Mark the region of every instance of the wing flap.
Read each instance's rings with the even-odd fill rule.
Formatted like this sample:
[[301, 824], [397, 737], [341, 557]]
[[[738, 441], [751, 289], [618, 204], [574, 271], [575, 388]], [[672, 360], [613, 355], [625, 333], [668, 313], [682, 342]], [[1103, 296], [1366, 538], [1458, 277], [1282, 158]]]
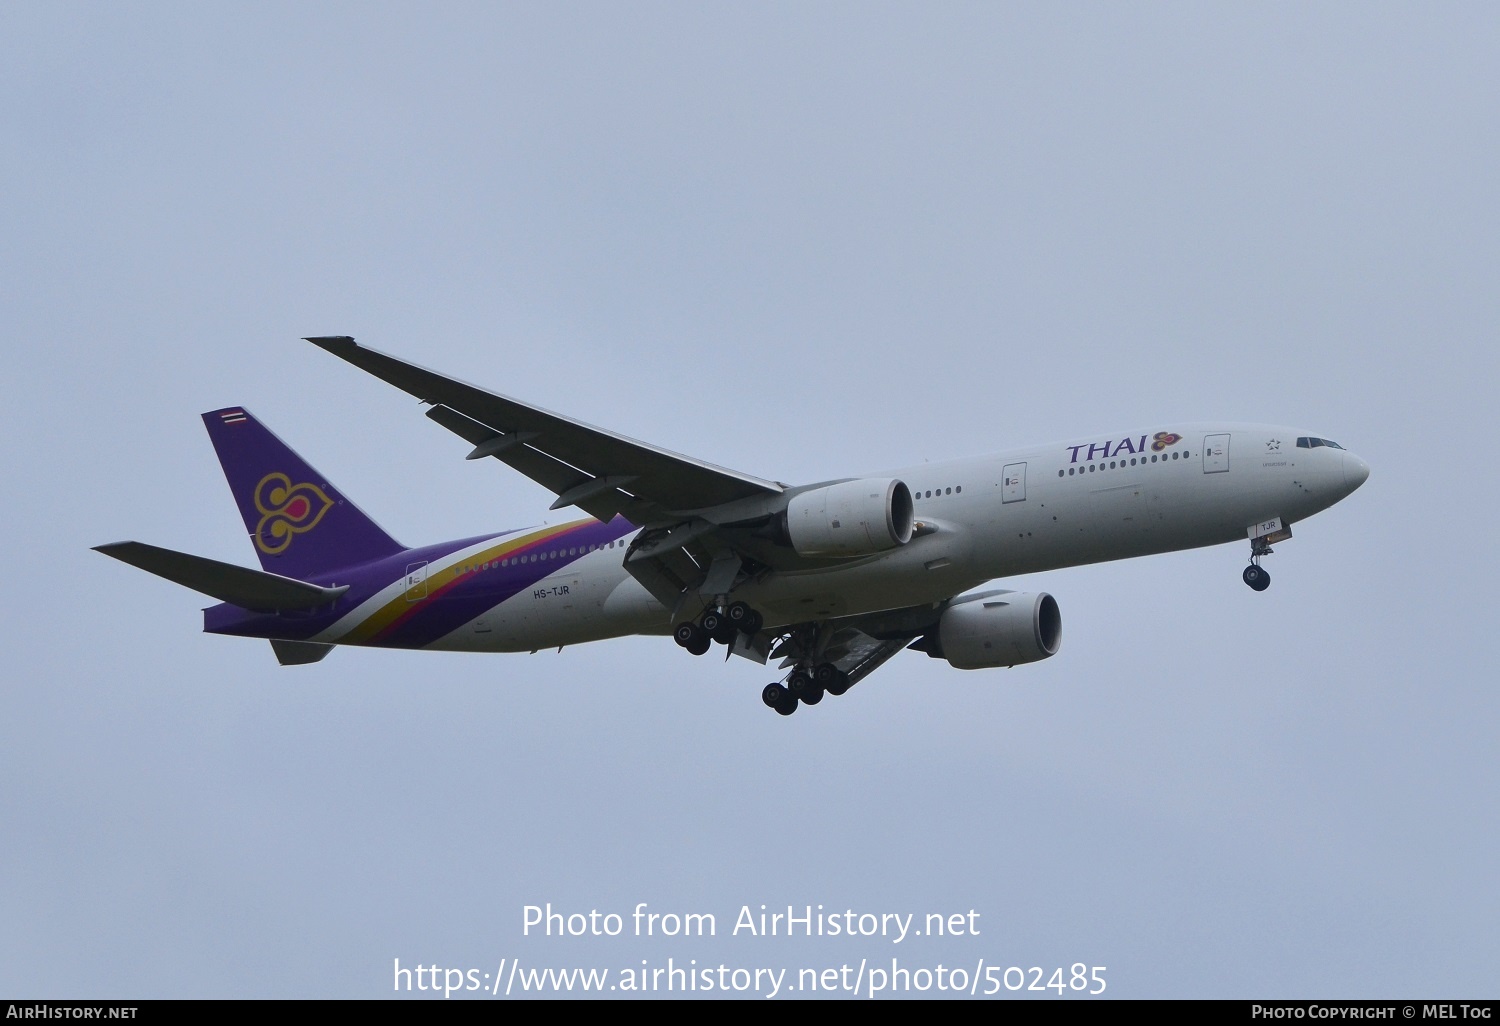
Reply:
[[[579, 469], [525, 443], [537, 437], [536, 432], [512, 432], [504, 435], [447, 406], [438, 405], [426, 412], [428, 417], [466, 440], [475, 443], [475, 450], [469, 456], [492, 456], [561, 497], [589, 477]], [[617, 514], [624, 512], [633, 523], [642, 523], [660, 511], [613, 489], [603, 494], [596, 494], [572, 503], [604, 523]]]
[[837, 665], [846, 673], [848, 686], [852, 686], [873, 672], [906, 647], [906, 640], [895, 640], [879, 641], [875, 639], [867, 639], [874, 644], [860, 646], [850, 651]]

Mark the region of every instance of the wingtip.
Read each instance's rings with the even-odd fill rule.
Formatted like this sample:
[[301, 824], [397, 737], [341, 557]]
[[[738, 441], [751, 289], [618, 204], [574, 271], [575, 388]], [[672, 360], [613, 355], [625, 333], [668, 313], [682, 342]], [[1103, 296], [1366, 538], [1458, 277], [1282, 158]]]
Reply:
[[356, 347], [355, 339], [350, 336], [311, 336], [303, 339], [328, 351], [346, 350]]

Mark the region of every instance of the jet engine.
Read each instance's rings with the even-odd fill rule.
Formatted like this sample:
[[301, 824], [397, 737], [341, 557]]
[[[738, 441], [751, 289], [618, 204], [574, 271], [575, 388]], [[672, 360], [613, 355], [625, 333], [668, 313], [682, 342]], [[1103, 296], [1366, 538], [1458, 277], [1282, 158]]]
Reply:
[[784, 518], [786, 539], [799, 555], [845, 557], [867, 555], [904, 545], [911, 539], [914, 528], [914, 505], [910, 489], [899, 479], [867, 479], [848, 481], [799, 493], [790, 500]]
[[949, 606], [941, 615], [937, 632], [938, 654], [958, 669], [1007, 667], [1048, 658], [1057, 652], [1061, 643], [1062, 623], [1058, 602], [1049, 594], [1005, 593], [991, 598]]

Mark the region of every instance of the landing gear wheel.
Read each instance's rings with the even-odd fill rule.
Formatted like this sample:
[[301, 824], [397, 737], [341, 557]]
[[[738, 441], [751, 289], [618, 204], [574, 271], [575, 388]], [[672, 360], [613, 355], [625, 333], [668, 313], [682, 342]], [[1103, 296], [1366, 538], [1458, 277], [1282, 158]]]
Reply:
[[1263, 568], [1255, 564], [1246, 567], [1242, 576], [1244, 583], [1257, 592], [1261, 592], [1267, 589], [1270, 583], [1269, 573]]
[[790, 694], [796, 699], [804, 699], [815, 686], [811, 677], [805, 672], [801, 670], [796, 670], [788, 677], [786, 684]]
[[703, 633], [702, 629], [696, 624], [685, 621], [678, 624], [674, 630], [674, 641], [681, 647], [691, 650], [696, 641]]
[[699, 624], [704, 632], [712, 636], [716, 635], [724, 621], [724, 617], [718, 611], [711, 609], [704, 613], [700, 619]]
[[727, 619], [734, 624], [737, 629], [748, 635], [752, 635], [758, 632], [763, 622], [761, 615], [746, 603], [742, 602], [735, 602], [729, 606], [726, 612]]
[[848, 690], [848, 679], [846, 674], [831, 663], [818, 664], [813, 671], [813, 680], [828, 693], [836, 697], [840, 696]]
[[712, 639], [705, 634], [700, 636], [693, 644], [687, 646], [687, 650], [693, 655], [697, 656], [701, 656], [707, 653], [711, 647], [712, 643]]
[[798, 704], [797, 698], [790, 694], [786, 687], [778, 683], [770, 683], [762, 690], [762, 699], [764, 704], [781, 715], [788, 716], [795, 712]]
[[814, 682], [809, 687], [800, 697], [800, 701], [805, 705], [812, 706], [817, 704], [822, 701], [825, 693], [825, 689]]
[[727, 645], [733, 642], [737, 634], [737, 627], [726, 617], [720, 617], [718, 626], [711, 634], [713, 641]]

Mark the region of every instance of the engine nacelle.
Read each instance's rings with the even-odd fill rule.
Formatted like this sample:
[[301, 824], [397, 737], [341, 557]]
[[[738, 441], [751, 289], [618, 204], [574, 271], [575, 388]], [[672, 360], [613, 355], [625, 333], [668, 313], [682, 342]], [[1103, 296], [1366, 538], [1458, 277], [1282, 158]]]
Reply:
[[785, 515], [787, 539], [798, 554], [806, 556], [860, 556], [888, 550], [907, 543], [911, 539], [914, 528], [914, 503], [908, 487], [898, 479], [865, 479], [844, 482], [800, 493], [790, 500]]
[[938, 628], [940, 654], [956, 669], [976, 669], [1012, 666], [1051, 657], [1060, 647], [1062, 624], [1058, 603], [1050, 594], [1008, 593], [981, 600], [951, 606], [942, 613]]

